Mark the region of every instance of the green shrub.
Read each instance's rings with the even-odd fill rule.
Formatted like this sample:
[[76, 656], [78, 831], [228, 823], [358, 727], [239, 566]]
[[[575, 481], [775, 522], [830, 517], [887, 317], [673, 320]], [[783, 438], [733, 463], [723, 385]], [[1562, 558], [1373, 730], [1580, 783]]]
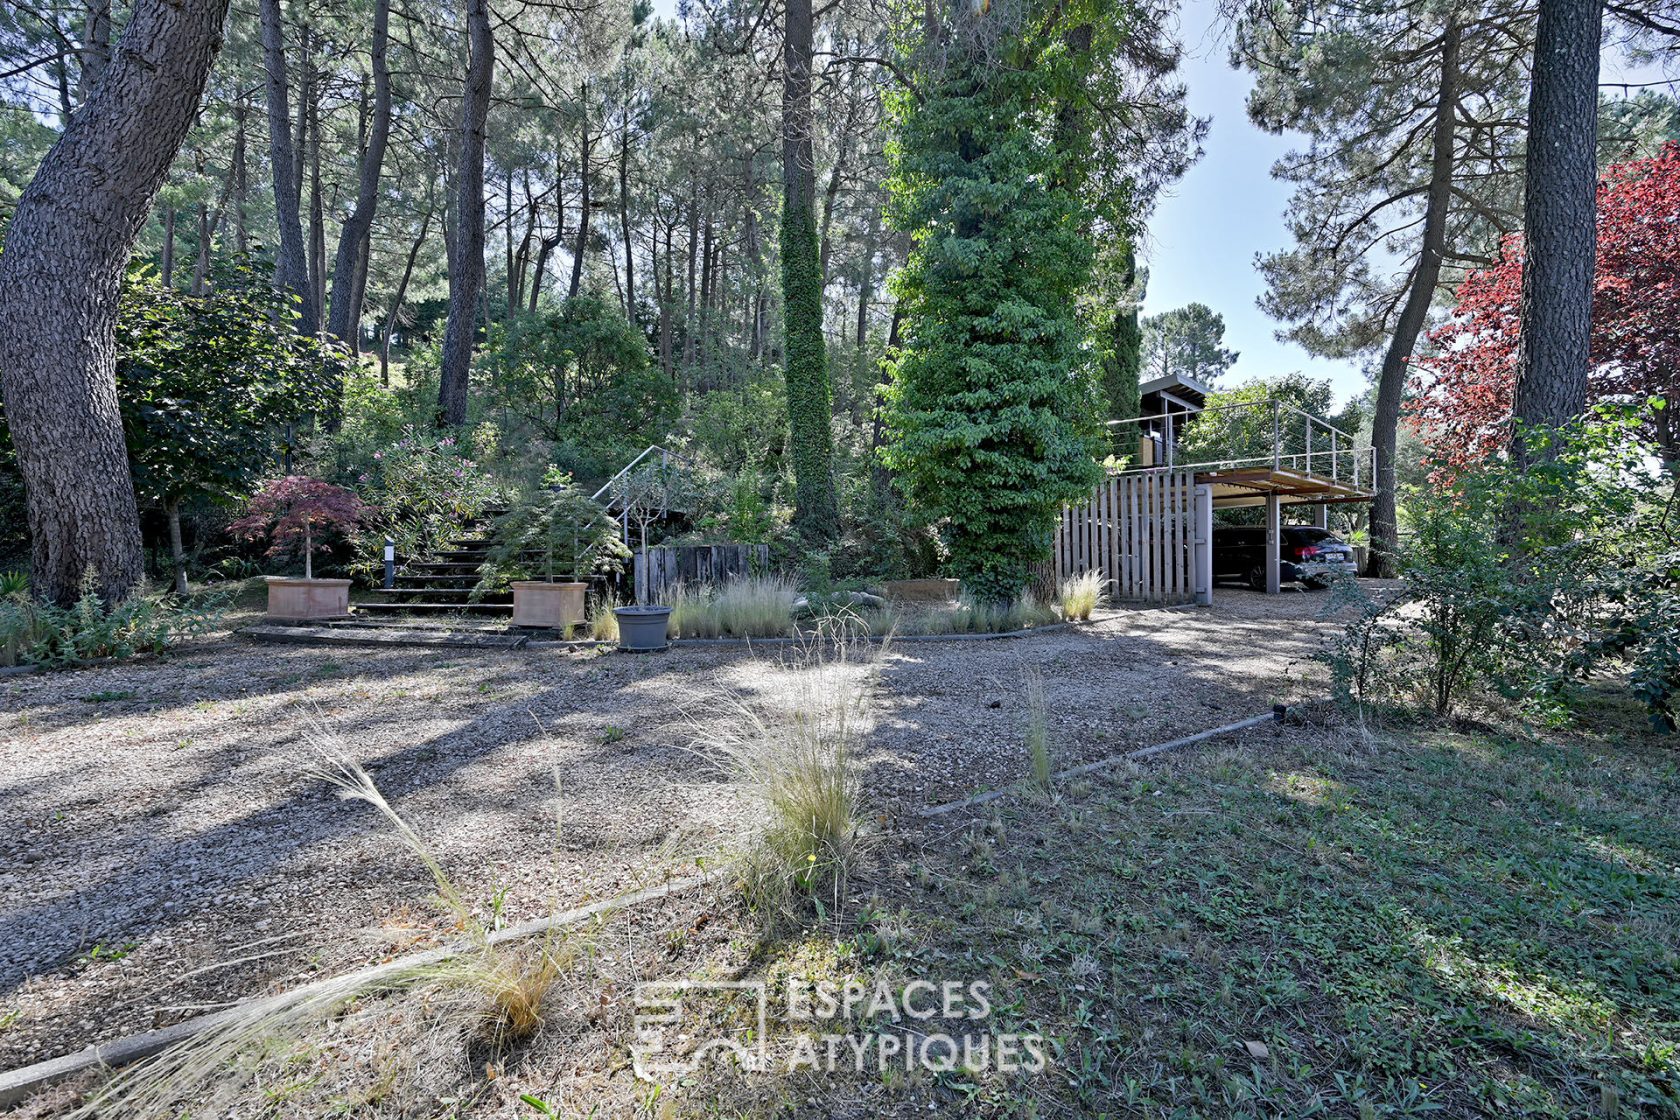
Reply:
[[1330, 665], [1335, 693], [1344, 703], [1365, 707], [1415, 709], [1443, 717], [1470, 705], [1510, 704], [1526, 717], [1556, 724], [1570, 718], [1589, 675], [1621, 675], [1661, 729], [1673, 730], [1680, 687], [1680, 553], [1669, 524], [1675, 488], [1640, 435], [1643, 409], [1615, 406], [1598, 409], [1587, 421], [1556, 432], [1527, 432], [1528, 446], [1551, 451], [1520, 470], [1503, 460], [1480, 463], [1436, 489], [1412, 492], [1406, 504], [1414, 532], [1398, 556], [1399, 587], [1374, 595], [1350, 583], [1334, 592], [1331, 608], [1352, 608], [1354, 616], [1341, 638], [1320, 656]]
[[92, 576], [85, 579], [80, 599], [68, 608], [44, 604], [15, 593], [0, 601], [0, 663], [11, 665], [22, 662], [50, 668], [66, 668], [102, 659], [124, 659], [140, 654], [164, 652], [182, 638], [203, 633], [217, 625], [231, 596], [227, 590], [182, 599], [140, 594], [110, 608], [99, 599]]

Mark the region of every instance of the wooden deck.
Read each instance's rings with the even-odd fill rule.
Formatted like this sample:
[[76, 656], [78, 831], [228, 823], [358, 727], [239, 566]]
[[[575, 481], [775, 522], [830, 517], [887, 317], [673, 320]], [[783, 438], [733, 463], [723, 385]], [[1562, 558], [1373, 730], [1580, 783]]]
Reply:
[[1232, 508], [1263, 505], [1269, 494], [1278, 494], [1280, 504], [1333, 504], [1371, 501], [1373, 496], [1370, 490], [1353, 485], [1349, 480], [1296, 470], [1267, 467], [1244, 467], [1226, 470], [1197, 470], [1196, 483], [1211, 485], [1214, 508]]

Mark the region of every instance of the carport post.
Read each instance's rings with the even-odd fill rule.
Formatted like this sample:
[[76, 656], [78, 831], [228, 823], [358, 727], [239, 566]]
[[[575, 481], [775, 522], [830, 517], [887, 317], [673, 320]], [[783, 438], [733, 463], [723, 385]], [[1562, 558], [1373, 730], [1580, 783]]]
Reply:
[[1328, 503], [1321, 503], [1316, 506], [1316, 513], [1315, 524], [1319, 529], [1328, 530]]
[[1213, 597], [1212, 548], [1212, 488], [1210, 484], [1198, 484], [1194, 490], [1193, 583], [1197, 605], [1211, 606]]
[[1265, 505], [1266, 547], [1265, 561], [1266, 569], [1266, 593], [1275, 595], [1281, 592], [1280, 565], [1281, 531], [1280, 522], [1280, 501], [1277, 492], [1267, 493]]

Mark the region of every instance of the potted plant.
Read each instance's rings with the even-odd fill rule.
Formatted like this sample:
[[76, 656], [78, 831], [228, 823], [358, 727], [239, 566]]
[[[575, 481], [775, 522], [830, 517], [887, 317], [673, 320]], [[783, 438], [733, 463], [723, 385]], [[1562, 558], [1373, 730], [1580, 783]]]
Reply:
[[564, 472], [550, 470], [541, 489], [519, 501], [494, 524], [494, 543], [483, 566], [475, 595], [504, 584], [511, 585], [514, 597], [513, 627], [568, 629], [584, 622], [588, 574], [617, 571], [629, 552], [617, 537], [616, 526], [602, 507], [584, 495]]
[[663, 452], [657, 462], [650, 461], [640, 469], [623, 473], [613, 481], [613, 503], [622, 510], [627, 535], [631, 524], [635, 524], [639, 543], [635, 576], [636, 604], [613, 608], [619, 630], [620, 649], [639, 652], [662, 650], [668, 645], [668, 628], [672, 608], [668, 605], [648, 603], [646, 560], [650, 525], [666, 516], [680, 487], [680, 473], [668, 454]]
[[270, 540], [267, 556], [274, 558], [301, 550], [305, 569], [303, 578], [268, 576], [268, 615], [272, 618], [292, 620], [318, 620], [342, 618], [349, 614], [349, 579], [315, 579], [313, 572], [313, 550], [322, 535], [348, 536], [356, 530], [362, 517], [362, 503], [349, 491], [321, 480], [300, 476], [289, 476], [263, 486], [249, 504], [246, 515], [229, 525], [229, 533], [240, 540]]

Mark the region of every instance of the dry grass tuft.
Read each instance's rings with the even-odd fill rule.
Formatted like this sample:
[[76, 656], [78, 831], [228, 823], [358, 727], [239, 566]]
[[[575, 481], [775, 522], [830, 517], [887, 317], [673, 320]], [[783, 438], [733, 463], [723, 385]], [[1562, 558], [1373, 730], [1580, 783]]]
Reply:
[[756, 575], [735, 579], [716, 587], [679, 585], [670, 597], [672, 611], [670, 626], [672, 635], [685, 638], [759, 638], [788, 636], [792, 627], [793, 606], [798, 594], [797, 584], [788, 577], [777, 575]]
[[1095, 609], [1103, 603], [1105, 579], [1101, 571], [1090, 571], [1063, 581], [1060, 588], [1061, 617], [1069, 621], [1088, 621]]
[[1025, 741], [1030, 769], [1029, 782], [1034, 792], [1047, 800], [1054, 800], [1055, 794], [1053, 781], [1054, 767], [1050, 749], [1048, 715], [1042, 676], [1037, 670], [1027, 670], [1024, 676], [1024, 693], [1027, 703]]
[[837, 913], [863, 849], [861, 786], [855, 763], [856, 754], [871, 725], [870, 709], [887, 643], [875, 647], [862, 639], [859, 626], [826, 623], [787, 665], [784, 684], [777, 693], [760, 701], [734, 695], [723, 702], [729, 717], [721, 734], [696, 721], [701, 734], [692, 749], [736, 774], [755, 794], [765, 809], [765, 825], [749, 844], [744, 863], [744, 878], [750, 902], [761, 915], [773, 919], [799, 916], [806, 902], [815, 902], [819, 911]]

